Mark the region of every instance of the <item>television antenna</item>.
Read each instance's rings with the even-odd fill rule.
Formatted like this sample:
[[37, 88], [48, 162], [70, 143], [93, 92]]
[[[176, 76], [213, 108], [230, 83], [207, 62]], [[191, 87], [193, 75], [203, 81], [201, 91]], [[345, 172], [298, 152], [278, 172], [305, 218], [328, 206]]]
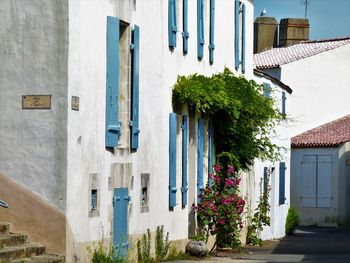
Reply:
[[312, 0], [301, 0], [301, 5], [302, 3], [305, 7], [305, 20], [307, 18], [307, 14], [308, 6], [310, 5], [311, 1]]

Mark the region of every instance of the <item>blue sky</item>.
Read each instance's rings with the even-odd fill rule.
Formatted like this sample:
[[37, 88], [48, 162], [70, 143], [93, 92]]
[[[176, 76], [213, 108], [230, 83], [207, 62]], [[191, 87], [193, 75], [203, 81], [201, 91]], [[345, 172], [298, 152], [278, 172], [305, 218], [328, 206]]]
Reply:
[[[310, 4], [308, 7], [307, 17], [310, 23], [310, 38], [311, 40], [332, 38], [350, 36], [350, 0], [311, 0]], [[267, 11], [267, 16], [275, 17], [278, 22], [279, 22], [281, 18], [304, 18], [305, 14], [305, 7], [301, 4], [302, 0], [254, 0], [254, 6], [255, 10], [254, 15], [255, 19], [265, 7]]]

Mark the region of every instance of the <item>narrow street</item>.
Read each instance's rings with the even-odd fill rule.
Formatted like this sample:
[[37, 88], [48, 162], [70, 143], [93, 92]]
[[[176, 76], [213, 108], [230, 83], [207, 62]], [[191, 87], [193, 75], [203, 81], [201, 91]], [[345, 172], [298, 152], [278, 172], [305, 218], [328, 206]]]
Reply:
[[[225, 257], [215, 257], [208, 260], [200, 261], [204, 263], [214, 262], [235, 262], [239, 263], [248, 262], [257, 263], [280, 262], [302, 262], [341, 263], [350, 262], [350, 228], [332, 228], [310, 227], [299, 227], [296, 231], [294, 235], [288, 236], [279, 241], [266, 241], [262, 247], [245, 247], [242, 252]], [[192, 261], [184, 261], [188, 263]], [[182, 261], [176, 261], [180, 263]]]

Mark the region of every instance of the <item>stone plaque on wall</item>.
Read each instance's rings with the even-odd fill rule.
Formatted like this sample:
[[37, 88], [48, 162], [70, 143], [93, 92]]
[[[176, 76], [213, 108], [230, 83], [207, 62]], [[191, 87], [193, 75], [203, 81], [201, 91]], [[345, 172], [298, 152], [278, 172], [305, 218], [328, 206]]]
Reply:
[[51, 95], [23, 95], [22, 98], [22, 109], [51, 109]]
[[72, 96], [71, 103], [71, 109], [77, 111], [79, 111], [79, 97], [75, 96]]

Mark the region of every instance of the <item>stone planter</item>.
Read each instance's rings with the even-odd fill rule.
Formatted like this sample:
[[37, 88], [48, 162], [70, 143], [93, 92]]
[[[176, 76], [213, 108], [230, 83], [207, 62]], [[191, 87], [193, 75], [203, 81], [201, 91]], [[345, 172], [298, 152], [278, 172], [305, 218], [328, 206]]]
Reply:
[[192, 256], [200, 257], [204, 257], [208, 252], [208, 248], [205, 242], [203, 241], [199, 241], [191, 240], [187, 243], [185, 252], [188, 253]]

